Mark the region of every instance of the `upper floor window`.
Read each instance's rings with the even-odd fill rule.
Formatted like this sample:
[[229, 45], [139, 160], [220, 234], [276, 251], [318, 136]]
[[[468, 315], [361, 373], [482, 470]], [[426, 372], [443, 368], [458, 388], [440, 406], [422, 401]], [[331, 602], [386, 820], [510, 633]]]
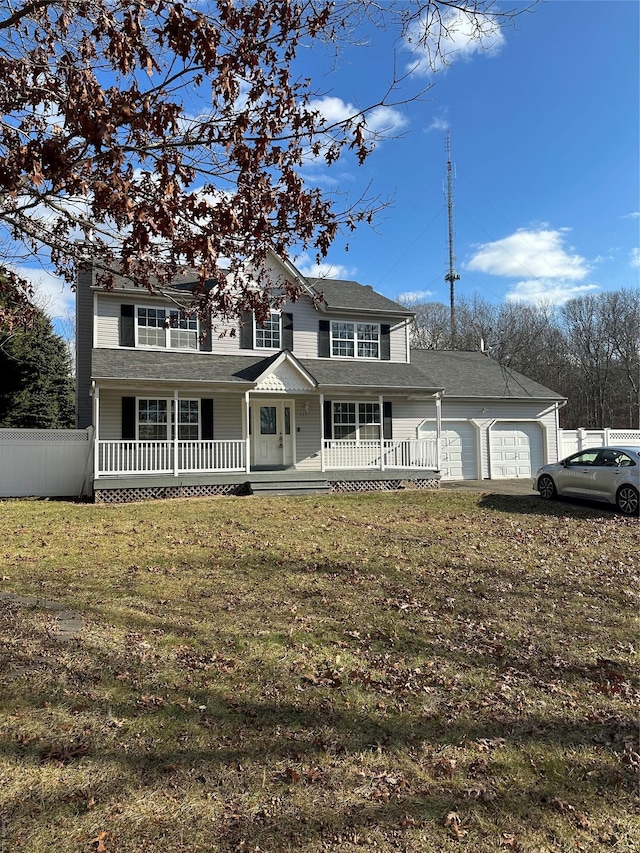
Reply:
[[281, 343], [281, 316], [280, 312], [271, 312], [269, 318], [261, 325], [256, 322], [255, 327], [255, 347], [259, 348], [280, 349]]
[[342, 357], [376, 359], [380, 358], [380, 325], [375, 323], [360, 323], [337, 321], [331, 321], [331, 352], [334, 357]]
[[159, 347], [177, 349], [198, 349], [198, 323], [197, 318], [177, 309], [155, 308], [138, 306], [136, 317], [137, 339], [139, 346]]

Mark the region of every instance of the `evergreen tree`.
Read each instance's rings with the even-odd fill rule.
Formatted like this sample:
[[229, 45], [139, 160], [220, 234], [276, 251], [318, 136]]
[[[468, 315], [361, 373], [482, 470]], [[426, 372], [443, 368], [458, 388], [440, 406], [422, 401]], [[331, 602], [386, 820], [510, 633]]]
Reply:
[[37, 310], [34, 321], [28, 329], [0, 330], [0, 428], [69, 428], [74, 426], [74, 388], [70, 359], [67, 348], [62, 338], [54, 333], [50, 320], [43, 311]]

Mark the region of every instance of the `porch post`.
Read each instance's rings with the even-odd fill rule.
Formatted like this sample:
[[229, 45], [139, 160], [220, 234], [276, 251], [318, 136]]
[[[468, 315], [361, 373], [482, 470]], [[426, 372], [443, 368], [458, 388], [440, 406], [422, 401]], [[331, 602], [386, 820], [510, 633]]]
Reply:
[[325, 401], [324, 394], [320, 394], [320, 446], [321, 472], [323, 473], [326, 471], [324, 438], [324, 430], [325, 416], [324, 412], [325, 406]]
[[442, 426], [441, 409], [441, 393], [439, 392], [435, 394], [436, 414], [436, 470], [441, 471], [441, 430]]
[[244, 421], [245, 443], [245, 469], [246, 473], [250, 473], [250, 463], [251, 441], [251, 437], [249, 431], [250, 407], [249, 400], [249, 392], [245, 391], [245, 414]]
[[95, 479], [99, 479], [100, 469], [99, 444], [99, 417], [100, 413], [99, 398], [99, 386], [95, 385], [94, 384], [92, 406], [93, 410], [92, 415], [92, 421], [94, 429], [93, 441], [94, 447], [94, 470], [93, 475]]
[[174, 399], [173, 412], [173, 428], [174, 432], [173, 451], [173, 473], [176, 478], [179, 474], [179, 453], [178, 430], [178, 391], [174, 389], [173, 401]]
[[380, 470], [385, 472], [384, 451], [384, 418], [383, 395], [379, 395], [379, 406], [380, 428]]

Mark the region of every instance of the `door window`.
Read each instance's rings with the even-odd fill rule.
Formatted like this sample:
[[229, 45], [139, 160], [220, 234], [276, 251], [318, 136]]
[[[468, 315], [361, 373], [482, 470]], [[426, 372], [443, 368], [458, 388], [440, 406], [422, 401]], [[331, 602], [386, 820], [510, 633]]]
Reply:
[[277, 431], [276, 406], [260, 406], [260, 433], [263, 435], [275, 435]]

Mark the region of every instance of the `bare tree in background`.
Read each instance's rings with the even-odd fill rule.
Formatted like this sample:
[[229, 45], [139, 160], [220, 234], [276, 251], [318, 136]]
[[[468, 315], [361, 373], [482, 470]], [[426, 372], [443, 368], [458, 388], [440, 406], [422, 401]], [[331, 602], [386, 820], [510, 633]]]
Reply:
[[[530, 305], [509, 301], [495, 305], [477, 296], [470, 299], [461, 298], [457, 306], [455, 348], [462, 350], [483, 350], [505, 367], [514, 370], [567, 397], [569, 403], [561, 411], [562, 426], [569, 428], [640, 427], [640, 301], [636, 290], [622, 290], [572, 299], [560, 308], [544, 303]], [[417, 314], [412, 330], [412, 346], [439, 349], [452, 349], [447, 324], [450, 310], [442, 302], [409, 305]]]

